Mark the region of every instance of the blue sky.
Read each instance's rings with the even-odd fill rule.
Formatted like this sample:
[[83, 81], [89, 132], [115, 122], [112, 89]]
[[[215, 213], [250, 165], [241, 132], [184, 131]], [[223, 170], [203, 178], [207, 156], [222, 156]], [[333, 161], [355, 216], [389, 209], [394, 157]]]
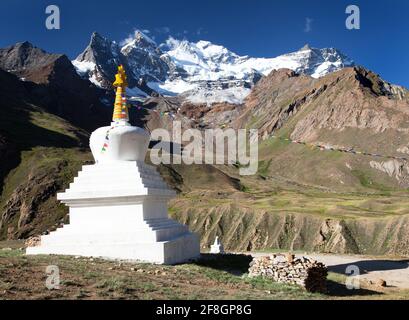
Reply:
[[[64, 53], [73, 59], [85, 48], [92, 32], [96, 31], [118, 42], [128, 37], [135, 28], [149, 30], [157, 42], [162, 42], [170, 35], [177, 38], [185, 37], [191, 41], [206, 40], [223, 45], [238, 54], [259, 57], [271, 57], [296, 50], [308, 43], [315, 47], [335, 47], [340, 49], [358, 63], [378, 73], [386, 80], [409, 87], [409, 1], [405, 0], [329, 0], [251, 0], [204, 0], [200, 1], [174, 0], [128, 0], [105, 1], [100, 0], [2, 0], [0, 4], [0, 47], [4, 47], [19, 41], [27, 40], [49, 52]], [[45, 7], [51, 4], [57, 4], [61, 10], [61, 30], [46, 30], [45, 25]], [[345, 8], [350, 4], [359, 5], [361, 12], [361, 29], [352, 31], [345, 29]]]

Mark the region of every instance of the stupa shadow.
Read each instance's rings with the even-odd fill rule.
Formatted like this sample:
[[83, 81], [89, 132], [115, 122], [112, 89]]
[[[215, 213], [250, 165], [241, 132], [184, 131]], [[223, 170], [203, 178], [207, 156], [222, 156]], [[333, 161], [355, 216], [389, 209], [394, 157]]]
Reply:
[[213, 269], [227, 272], [237, 276], [240, 276], [248, 272], [249, 267], [252, 260], [252, 256], [243, 254], [220, 254], [202, 253], [199, 259], [193, 262], [196, 265], [208, 267]]

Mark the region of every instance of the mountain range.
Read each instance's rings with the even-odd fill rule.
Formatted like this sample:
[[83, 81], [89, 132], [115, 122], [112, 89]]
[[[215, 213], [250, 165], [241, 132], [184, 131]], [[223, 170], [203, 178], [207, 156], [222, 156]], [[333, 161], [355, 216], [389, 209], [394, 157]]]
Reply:
[[41, 105], [49, 111], [70, 121], [86, 129], [90, 129], [94, 127], [96, 123], [102, 124], [107, 117], [108, 112], [101, 102], [104, 96], [104, 92], [96, 88], [87, 80], [81, 78], [77, 73], [67, 56], [62, 54], [50, 54], [28, 42], [22, 42], [0, 50], [0, 69], [16, 76], [21, 82], [20, 86], [26, 89], [31, 100], [36, 104]]
[[[138, 97], [142, 110], [131, 109], [132, 122], [151, 130], [161, 127], [171, 129], [174, 120], [180, 120], [184, 128], [253, 128], [259, 130], [259, 169], [255, 176], [239, 176], [239, 165], [160, 165], [157, 170], [180, 194], [171, 204], [170, 211], [173, 216], [201, 235], [203, 247], [211, 244], [217, 234], [229, 250], [283, 249], [374, 254], [409, 254], [409, 201], [406, 193], [409, 188], [409, 166], [405, 157], [409, 157], [409, 92], [404, 88], [389, 83], [373, 72], [362, 67], [352, 66], [353, 62], [335, 49], [314, 49], [306, 46], [301, 51], [270, 59], [240, 57], [222, 47], [203, 41], [193, 44], [187, 41], [171, 40], [159, 46], [143, 34], [138, 32], [133, 40], [121, 46], [94, 33], [86, 50], [72, 63], [65, 55], [48, 53], [27, 42], [19, 43], [0, 50], [0, 226], [0, 239], [20, 239], [52, 230], [68, 219], [66, 208], [57, 202], [56, 193], [66, 188], [83, 164], [92, 162], [87, 139], [93, 130], [110, 122], [113, 90], [110, 86], [118, 63], [124, 64], [129, 74], [130, 96]], [[219, 97], [230, 90], [232, 99], [213, 99], [211, 95]], [[181, 84], [191, 86], [188, 91], [170, 89]]]
[[306, 45], [298, 51], [273, 58], [255, 58], [247, 56], [240, 56], [220, 45], [216, 45], [208, 41], [199, 41], [195, 43], [170, 37], [165, 43], [158, 45], [146, 35], [140, 31], [136, 31], [134, 38], [129, 40], [121, 46], [97, 33], [93, 33], [89, 45], [73, 62], [79, 74], [88, 79], [99, 87], [110, 88], [117, 64], [123, 64], [128, 72], [130, 86], [129, 95], [146, 97], [154, 92], [167, 96], [173, 96], [180, 95], [190, 102], [208, 104], [226, 102], [240, 105], [251, 89], [257, 81], [275, 69], [288, 68], [298, 73], [304, 73], [316, 78], [349, 66], [353, 66], [354, 62], [338, 50], [333, 48], [316, 49]]

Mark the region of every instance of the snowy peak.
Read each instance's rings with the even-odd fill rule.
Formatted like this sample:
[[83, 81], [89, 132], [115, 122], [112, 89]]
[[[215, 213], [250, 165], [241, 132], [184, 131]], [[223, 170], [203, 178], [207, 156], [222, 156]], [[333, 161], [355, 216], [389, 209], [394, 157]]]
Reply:
[[169, 71], [168, 61], [162, 57], [163, 53], [154, 41], [141, 31], [137, 30], [132, 38], [128, 38], [121, 49], [121, 53], [126, 59], [129, 66], [129, 70], [135, 79], [142, 79], [145, 81], [166, 81]]
[[137, 87], [148, 94], [153, 90], [164, 95], [175, 95], [182, 94], [187, 100], [203, 103], [224, 102], [241, 103], [252, 87], [262, 76], [266, 76], [273, 70], [285, 68], [317, 78], [346, 67], [354, 65], [353, 61], [338, 50], [333, 48], [317, 49], [307, 44], [300, 50], [273, 58], [255, 58], [247, 56], [240, 56], [221, 45], [202, 40], [197, 42], [191, 42], [170, 37], [165, 43], [159, 45], [142, 31], [137, 30], [120, 45], [96, 33], [92, 35], [90, 43], [83, 53], [73, 61], [78, 73], [104, 88], [110, 88], [115, 75], [117, 64], [123, 64], [128, 74], [128, 81], [131, 88]]
[[86, 49], [72, 62], [78, 73], [82, 76], [87, 78], [97, 86], [105, 88], [110, 88], [112, 80], [119, 64], [123, 64], [126, 62], [121, 54], [119, 45], [114, 41], [112, 41], [100, 35], [96, 32], [94, 32], [91, 37], [90, 42]]
[[130, 88], [138, 87], [140, 88], [144, 87], [144, 91], [148, 93], [153, 92], [145, 83], [147, 81], [164, 81], [167, 77], [169, 69], [166, 62], [161, 59], [162, 53], [154, 41], [137, 29], [133, 35], [124, 42], [122, 47], [115, 42], [104, 37], [95, 32], [92, 34], [90, 42], [86, 49], [72, 62], [76, 68], [78, 73], [100, 87], [107, 89], [112, 88], [112, 84], [119, 64], [123, 64], [128, 76], [128, 81]]
[[319, 49], [306, 45], [298, 51], [282, 55], [275, 58], [253, 58], [246, 56], [240, 56], [222, 46], [213, 44], [207, 41], [200, 41], [196, 43], [169, 38], [166, 44], [167, 51], [166, 53], [174, 63], [185, 70], [191, 77], [202, 77], [202, 80], [213, 80], [223, 78], [245, 79], [248, 74], [256, 72], [267, 76], [272, 70], [283, 68], [288, 68], [299, 73], [304, 73], [317, 78], [329, 73], [345, 67], [354, 65], [353, 61], [336, 49], [332, 48]]
[[154, 40], [153, 40], [141, 31], [140, 30], [136, 30], [133, 37], [130, 37], [127, 39], [122, 43], [123, 47], [121, 48], [121, 52], [126, 55], [127, 53], [133, 49], [144, 49], [150, 51], [155, 51], [159, 47], [158, 46]]
[[291, 69], [298, 73], [302, 73], [310, 75], [315, 78], [318, 78], [324, 76], [329, 73], [342, 69], [342, 68], [354, 66], [354, 62], [341, 52], [334, 48], [326, 48], [322, 49], [314, 48], [307, 44], [298, 51], [280, 56], [272, 60], [275, 63], [286, 65]]
[[308, 43], [304, 45], [299, 51], [304, 51], [311, 50], [312, 49]]
[[117, 43], [106, 38], [100, 35], [96, 32], [94, 32], [91, 37], [90, 43], [84, 52], [78, 56], [76, 60], [80, 61], [85, 60], [89, 61], [96, 62], [101, 59], [105, 59], [108, 57], [116, 60], [119, 56], [120, 49]]
[[239, 56], [222, 46], [214, 44], [208, 41], [200, 41], [195, 44], [190, 44], [195, 46], [197, 52], [201, 53], [204, 59], [211, 61], [216, 64], [225, 63], [234, 63]]
[[254, 58], [247, 56], [240, 56], [222, 46], [214, 44], [208, 41], [200, 41], [196, 43], [169, 38], [163, 49], [169, 58], [179, 69], [183, 70], [179, 77], [174, 77], [162, 84], [156, 85], [156, 89], [163, 89], [163, 94], [173, 93], [182, 95], [192, 102], [212, 103], [221, 102], [241, 103], [251, 88], [262, 76], [266, 76], [273, 70], [285, 68], [317, 78], [341, 69], [347, 66], [352, 66], [353, 62], [340, 52], [334, 48], [318, 49], [307, 45], [298, 51], [282, 55], [275, 58]]
[[177, 40], [173, 38], [169, 38], [166, 42], [167, 54], [174, 63], [185, 70], [191, 75], [200, 74], [206, 77], [206, 71], [217, 71], [222, 68], [222, 65], [229, 64], [235, 64], [240, 57], [222, 46], [213, 44], [208, 41], [200, 41], [196, 43], [190, 42], [186, 40]]
[[322, 77], [329, 73], [339, 70], [345, 67], [354, 66], [354, 62], [338, 50], [333, 48], [325, 48], [323, 49], [313, 48], [307, 44], [298, 51], [282, 55], [275, 58], [268, 59], [260, 58], [250, 58], [246, 63], [250, 64], [257, 70], [267, 76], [271, 71], [283, 68], [287, 68], [299, 73], [306, 74], [316, 78]]

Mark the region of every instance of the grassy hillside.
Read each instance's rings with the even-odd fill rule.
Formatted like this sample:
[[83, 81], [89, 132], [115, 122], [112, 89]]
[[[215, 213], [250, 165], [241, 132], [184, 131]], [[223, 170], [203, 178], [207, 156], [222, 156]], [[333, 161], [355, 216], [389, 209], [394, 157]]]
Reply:
[[57, 203], [55, 196], [57, 191], [61, 190], [67, 185], [84, 162], [92, 159], [87, 149], [82, 146], [87, 146], [88, 134], [83, 130], [74, 126], [67, 121], [46, 111], [42, 108], [31, 103], [23, 84], [17, 80], [14, 76], [0, 72], [0, 83], [7, 83], [11, 90], [0, 90], [0, 136], [4, 137], [0, 155], [2, 162], [0, 173], [0, 189], [1, 193], [0, 202], [0, 238], [19, 238], [43, 232], [57, 223], [64, 217], [67, 212], [65, 208]]
[[[361, 290], [345, 290], [345, 276], [333, 273], [329, 273], [327, 285], [328, 290], [327, 294], [312, 294], [297, 286], [280, 284], [258, 277], [248, 279], [247, 274], [250, 258], [243, 255], [214, 257], [207, 255], [197, 262], [174, 266], [162, 266], [147, 264], [116, 262], [97, 259], [78, 258], [67, 256], [25, 256], [23, 251], [18, 248], [19, 244], [0, 243], [0, 299], [186, 299], [211, 299], [215, 300], [232, 299], [312, 299], [316, 300], [339, 299], [407, 299], [409, 294], [408, 290], [398, 290], [394, 288], [381, 288], [361, 280]], [[60, 270], [60, 290], [48, 290], [45, 285], [45, 270], [48, 265], [57, 265]], [[7, 250], [1, 250], [3, 246], [8, 246]]]

